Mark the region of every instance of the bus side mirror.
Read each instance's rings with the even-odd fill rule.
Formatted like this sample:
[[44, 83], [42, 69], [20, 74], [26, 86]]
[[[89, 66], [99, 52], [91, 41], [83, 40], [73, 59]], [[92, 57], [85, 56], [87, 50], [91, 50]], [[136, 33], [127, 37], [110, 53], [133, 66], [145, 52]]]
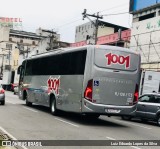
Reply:
[[18, 68], [17, 73], [18, 74], [20, 74], [22, 67], [22, 66], [21, 64]]

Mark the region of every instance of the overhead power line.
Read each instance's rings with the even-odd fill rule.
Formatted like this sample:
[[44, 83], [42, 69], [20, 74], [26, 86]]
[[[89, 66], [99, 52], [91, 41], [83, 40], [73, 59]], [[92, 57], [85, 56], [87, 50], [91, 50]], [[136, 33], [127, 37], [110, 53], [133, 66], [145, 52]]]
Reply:
[[[69, 20], [72, 20], [70, 19], [68, 20], [68, 22], [64, 23], [64, 24], [57, 26], [57, 28], [60, 28], [67, 25], [69, 25], [74, 23], [80, 21], [81, 19], [78, 19], [78, 18], [80, 18], [80, 17], [73, 17], [72, 19], [76, 19], [77, 20], [69, 21]], [[123, 6], [129, 3], [124, 3], [120, 5], [114, 6], [114, 7], [111, 7], [107, 9], [102, 10], [95, 13], [101, 13], [101, 12], [104, 12], [109, 10], [115, 9], [115, 8], [119, 8], [119, 7]], [[77, 18], [77, 19], [76, 18]]]
[[107, 14], [101, 15], [104, 16], [109, 16], [116, 15], [129, 14], [129, 12], [123, 12], [119, 13]]
[[129, 3], [124, 3], [120, 5], [119, 5], [106, 9], [103, 10], [98, 12], [99, 13], [110, 10], [123, 6], [126, 4], [127, 4]]
[[[61, 28], [68, 25], [72, 24], [81, 20], [82, 19], [78, 19], [74, 20], [70, 22], [68, 22], [64, 24], [57, 27], [57, 28]], [[119, 13], [109, 14], [100, 15], [105, 17], [107, 16], [118, 15], [126, 14], [129, 14], [129, 12], [123, 12]]]
[[75, 20], [71, 22], [66, 23], [62, 25], [58, 26], [58, 28], [60, 28], [67, 25], [80, 21], [82, 19], [78, 19], [76, 20]]

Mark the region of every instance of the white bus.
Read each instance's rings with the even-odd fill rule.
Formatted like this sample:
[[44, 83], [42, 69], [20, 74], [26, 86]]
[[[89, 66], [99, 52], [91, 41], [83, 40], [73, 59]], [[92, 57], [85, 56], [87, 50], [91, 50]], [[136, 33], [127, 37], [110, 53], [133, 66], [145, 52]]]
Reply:
[[82, 47], [61, 49], [57, 51], [51, 51], [47, 53], [35, 56], [31, 58], [24, 60], [22, 64], [19, 68], [20, 75], [19, 88], [19, 95], [21, 99], [26, 100], [26, 105], [31, 105], [34, 103], [45, 106], [50, 107], [52, 114], [56, 115], [59, 110], [79, 113], [90, 116], [97, 117], [101, 115], [132, 115], [136, 108], [136, 104], [138, 100], [138, 91], [140, 76], [140, 55], [136, 53], [129, 49], [119, 47], [102, 45], [91, 45]]

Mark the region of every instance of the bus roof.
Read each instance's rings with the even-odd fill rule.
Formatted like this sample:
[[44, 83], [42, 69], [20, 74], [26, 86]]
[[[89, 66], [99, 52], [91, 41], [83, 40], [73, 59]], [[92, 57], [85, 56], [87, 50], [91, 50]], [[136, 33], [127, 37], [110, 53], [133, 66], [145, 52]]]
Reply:
[[33, 55], [25, 60], [31, 59], [35, 59], [37, 58], [49, 56], [59, 54], [67, 53], [76, 51], [80, 51], [86, 49], [94, 49], [92, 48], [106, 49], [117, 50], [126, 52], [131, 53], [137, 54], [139, 55], [139, 53], [137, 53], [137, 52], [127, 48], [114, 46], [106, 45], [85, 45], [87, 46], [75, 47], [62, 48], [51, 50], [47, 52], [34, 55]]

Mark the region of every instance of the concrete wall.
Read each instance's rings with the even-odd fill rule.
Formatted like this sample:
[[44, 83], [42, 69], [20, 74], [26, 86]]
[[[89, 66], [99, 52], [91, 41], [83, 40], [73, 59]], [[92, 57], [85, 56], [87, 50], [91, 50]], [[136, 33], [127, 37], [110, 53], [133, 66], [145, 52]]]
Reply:
[[[160, 16], [158, 16], [156, 17], [138, 22], [133, 23], [133, 26], [131, 30], [131, 40], [130, 47], [135, 50], [141, 53], [142, 63], [145, 63], [147, 64], [145, 65], [143, 64], [143, 67], [148, 68], [152, 68], [156, 67], [160, 68], [158, 63], [156, 62], [160, 62]], [[153, 63], [149, 65], [146, 63]]]
[[[87, 23], [76, 27], [75, 40], [75, 42], [78, 42], [85, 41], [88, 34], [90, 37], [90, 38], [87, 42], [91, 44], [94, 44], [95, 40], [94, 37], [95, 39], [95, 26], [90, 22]], [[114, 28], [110, 27], [103, 26], [99, 26], [98, 29], [98, 33], [97, 35], [98, 37], [107, 35], [115, 33], [114, 32]]]
[[[2, 66], [2, 60], [3, 62], [3, 71], [5, 67], [5, 65], [9, 65], [9, 62], [13, 71], [14, 70], [17, 69], [19, 63], [22, 63], [20, 62], [19, 61], [19, 57], [20, 51], [19, 51], [17, 43], [18, 43], [22, 44], [24, 48], [23, 48], [25, 52], [23, 53], [21, 52], [22, 57], [20, 61], [23, 61], [25, 57], [26, 58], [28, 54], [27, 55], [27, 51], [28, 47], [31, 51], [37, 44], [38, 46], [38, 39], [36, 40], [31, 39], [33, 38], [28, 37], [18, 36], [10, 35], [10, 29], [8, 27], [4, 27], [0, 28], [0, 69]], [[10, 51], [10, 61], [9, 58], [9, 51], [6, 46], [8, 44], [12, 44], [12, 47]], [[23, 43], [20, 42], [20, 40], [23, 40]], [[8, 40], [11, 39], [13, 40]], [[34, 42], [35, 44], [32, 43]]]
[[4, 27], [0, 28], [0, 42], [5, 41], [9, 41], [9, 31], [10, 31], [9, 27]]
[[78, 42], [86, 40], [86, 36], [89, 35], [89, 36], [93, 36], [94, 31], [95, 29], [94, 25], [90, 22], [87, 23], [76, 27], [75, 40], [75, 42]]
[[38, 40], [32, 40], [29, 38], [23, 38], [11, 36], [9, 37], [12, 38], [12, 42], [20, 43], [21, 40], [23, 40], [23, 41], [22, 45], [24, 43], [25, 44], [32, 45], [34, 41], [36, 46], [38, 44]]
[[104, 27], [106, 26], [102, 27], [98, 27], [98, 35], [97, 36], [99, 37], [107, 35], [115, 33], [114, 32], [114, 28], [110, 27]]

